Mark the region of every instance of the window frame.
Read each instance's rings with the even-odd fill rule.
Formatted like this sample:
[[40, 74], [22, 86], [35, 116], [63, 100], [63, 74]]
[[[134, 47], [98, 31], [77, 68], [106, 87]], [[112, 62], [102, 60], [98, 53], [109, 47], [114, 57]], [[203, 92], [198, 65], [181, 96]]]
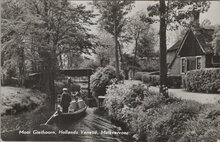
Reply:
[[[181, 64], [180, 62], [180, 72], [181, 74], [185, 74], [187, 71], [187, 58], [185, 57], [181, 57], [180, 60]], [[183, 60], [185, 60], [184, 71], [186, 72], [183, 72]]]
[[[201, 69], [202, 67], [202, 56], [196, 56], [196, 70], [197, 70]], [[198, 58], [200, 58], [200, 68], [198, 69]]]

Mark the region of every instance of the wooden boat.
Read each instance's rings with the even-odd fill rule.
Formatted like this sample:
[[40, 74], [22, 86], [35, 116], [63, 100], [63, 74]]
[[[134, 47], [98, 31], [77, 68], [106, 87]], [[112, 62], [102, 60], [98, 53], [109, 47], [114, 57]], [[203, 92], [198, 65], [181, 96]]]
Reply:
[[[87, 106], [83, 100], [81, 99], [80, 99], [76, 102], [75, 100], [71, 101], [68, 111], [68, 113], [62, 113], [61, 111], [57, 110], [48, 120], [44, 125], [49, 125], [47, 124], [51, 125], [55, 123], [57, 124], [60, 123], [68, 123], [75, 120], [79, 118], [83, 115], [85, 114], [87, 107]], [[77, 103], [78, 105], [78, 110], [77, 107]]]

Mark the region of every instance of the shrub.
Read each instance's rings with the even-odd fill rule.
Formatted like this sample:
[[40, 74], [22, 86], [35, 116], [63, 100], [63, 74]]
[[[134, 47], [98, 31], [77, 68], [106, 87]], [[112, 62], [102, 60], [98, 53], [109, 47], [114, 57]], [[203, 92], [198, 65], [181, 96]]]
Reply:
[[142, 77], [144, 73], [142, 72], [136, 72], [134, 76], [134, 80], [138, 80], [142, 81]]
[[180, 76], [168, 76], [167, 79], [167, 86], [171, 88], [180, 88], [181, 86], [182, 81], [182, 77]]
[[[160, 79], [159, 75], [154, 75], [154, 73], [152, 74], [146, 74], [142, 76], [142, 80], [143, 82], [148, 84], [152, 86], [156, 86], [159, 85], [160, 81]], [[180, 88], [181, 84], [181, 76], [168, 76], [167, 79], [167, 86], [171, 88]]]
[[[122, 84], [116, 84], [118, 85], [113, 84], [108, 87], [106, 96], [105, 103], [106, 108], [108, 108], [110, 113], [112, 117], [116, 119], [125, 121], [127, 122], [131, 112], [132, 112], [133, 109], [140, 105], [145, 95], [146, 96], [148, 94], [148, 90], [142, 85], [135, 85], [131, 86]], [[125, 119], [126, 117], [127, 119]], [[124, 113], [121, 113], [122, 112]]]
[[[112, 79], [116, 78], [116, 72], [114, 67], [110, 66], [106, 66], [105, 68], [100, 68], [91, 76], [91, 80], [90, 85], [91, 83], [91, 88], [92, 92], [96, 95], [94, 96], [101, 96], [105, 95], [106, 91], [106, 87], [111, 84], [113, 83], [112, 80]], [[123, 79], [123, 75], [124, 74], [120, 73], [120, 79]]]
[[[211, 142], [215, 141], [220, 138], [220, 114], [218, 113], [212, 113], [215, 112], [219, 112], [220, 107], [219, 105], [215, 106], [211, 105], [212, 106], [205, 106], [205, 108], [198, 118], [199, 119], [189, 121], [185, 124], [186, 126], [186, 130], [184, 134], [179, 141], [181, 142], [185, 142], [191, 140], [196, 141], [200, 141]], [[213, 120], [213, 116], [214, 114], [214, 118]], [[210, 116], [211, 113], [211, 118]]]
[[145, 74], [144, 76], [143, 74], [142, 80], [143, 82], [153, 86], [159, 85], [160, 79], [161, 78], [157, 75], [151, 75]]
[[151, 58], [139, 60], [139, 63], [141, 67], [142, 71], [150, 72], [154, 71], [158, 71], [159, 69], [159, 61], [157, 57], [149, 57]]
[[182, 142], [195, 141], [214, 141], [220, 138], [220, 114], [219, 107], [215, 107], [215, 105], [202, 105], [198, 103], [193, 101], [181, 100], [173, 97], [165, 98], [157, 93], [150, 92], [142, 85], [129, 86], [122, 84], [112, 85], [108, 87], [106, 96], [105, 105], [108, 108], [110, 113], [113, 118], [125, 123], [128, 127], [132, 135], [135, 135], [137, 141], [150, 141], [155, 142], [159, 141], [164, 142], [178, 141]]
[[220, 86], [220, 68], [210, 68], [208, 69], [194, 70], [187, 72], [186, 76], [184, 80], [185, 80], [184, 86], [188, 91], [199, 92], [215, 93], [219, 92]]
[[[195, 102], [175, 100], [170, 103], [164, 102], [161, 96], [159, 95], [148, 96], [144, 103], [144, 107], [143, 105], [134, 111], [133, 118], [131, 122], [130, 123], [133, 132], [136, 132], [139, 136], [139, 141], [153, 141], [157, 142], [158, 141], [163, 142], [172, 141], [176, 141], [182, 137], [186, 131], [187, 125], [185, 124], [186, 122], [196, 120], [201, 110], [200, 104]], [[148, 105], [147, 105], [150, 101], [152, 103]]]

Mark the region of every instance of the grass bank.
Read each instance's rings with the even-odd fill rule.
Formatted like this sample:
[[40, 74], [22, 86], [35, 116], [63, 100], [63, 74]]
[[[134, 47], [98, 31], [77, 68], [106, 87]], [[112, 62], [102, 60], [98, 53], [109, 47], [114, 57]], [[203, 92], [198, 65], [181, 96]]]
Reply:
[[22, 129], [26, 130], [39, 126], [40, 124], [45, 122], [53, 112], [50, 111], [48, 106], [49, 106], [46, 102], [46, 94], [39, 91], [30, 89], [14, 87], [9, 87], [3, 86], [5, 87], [1, 87], [2, 102], [1, 117], [1, 133], [5, 133], [7, 132], [14, 131]]
[[1, 87], [1, 93], [2, 103], [1, 116], [8, 115], [16, 114], [20, 114], [20, 113], [32, 110], [41, 105], [43, 105], [46, 99], [46, 94], [41, 92], [37, 90], [28, 89], [24, 88], [13, 87], [9, 87], [3, 86], [5, 87]]
[[9, 132], [20, 130], [31, 130], [40, 126], [40, 124], [42, 124], [46, 122], [47, 120], [54, 112], [50, 111], [48, 106], [49, 105], [45, 104], [41, 106], [40, 106], [34, 110], [30, 112], [26, 112], [21, 114], [15, 115], [9, 115], [1, 117], [1, 133], [3, 134]]

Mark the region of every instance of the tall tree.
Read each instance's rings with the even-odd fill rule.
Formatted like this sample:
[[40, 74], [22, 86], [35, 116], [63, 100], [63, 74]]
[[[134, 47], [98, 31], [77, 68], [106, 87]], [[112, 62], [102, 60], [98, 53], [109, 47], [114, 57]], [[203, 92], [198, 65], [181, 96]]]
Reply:
[[[170, 1], [170, 0], [166, 2], [165, 13], [167, 28], [169, 30], [176, 30], [180, 26], [188, 27], [192, 25], [196, 17], [197, 20], [199, 16], [199, 12], [200, 13], [208, 12], [207, 11], [209, 8], [211, 3], [208, 1], [203, 0], [199, 0], [185, 1], [186, 0]], [[154, 17], [155, 18], [151, 18], [147, 17], [146, 20], [151, 21], [158, 22], [161, 20], [156, 17], [160, 15], [160, 11], [159, 10], [160, 5], [161, 4], [157, 3], [153, 5], [152, 5], [147, 8], [149, 12], [148, 14], [150, 17]]]
[[149, 31], [150, 27], [149, 23], [146, 22], [141, 20], [141, 17], [145, 14], [141, 13], [137, 13], [134, 17], [128, 19], [128, 23], [126, 27], [127, 35], [131, 37], [132, 40], [133, 38], [134, 44], [134, 58], [133, 60], [134, 64], [137, 56], [138, 47], [140, 44], [140, 39], [142, 38], [144, 34], [147, 35], [146, 33]]
[[98, 9], [101, 15], [100, 19], [99, 19], [101, 27], [104, 29], [114, 37], [115, 47], [115, 51], [116, 69], [116, 76], [118, 80], [119, 78], [119, 60], [118, 39], [122, 32], [123, 28], [126, 23], [126, 20], [125, 15], [127, 15], [128, 11], [130, 11], [132, 7], [133, 0], [122, 0], [104, 1], [98, 1], [94, 0], [94, 3], [95, 5]]
[[[160, 89], [161, 93], [165, 94], [162, 89], [162, 85], [166, 85], [167, 72], [166, 53], [166, 48], [167, 50], [166, 43], [166, 34], [167, 26], [169, 25], [169, 30], [174, 30], [178, 28], [178, 24], [180, 24], [184, 26], [188, 26], [191, 24], [195, 24], [195, 23], [191, 23], [190, 19], [187, 24], [186, 18], [187, 19], [194, 17], [193, 18], [195, 22], [196, 18], [198, 20], [199, 13], [207, 11], [210, 5], [210, 2], [204, 1], [186, 1], [182, 0], [176, 1], [168, 1], [166, 7], [166, 3], [165, 0], [161, 0], [156, 4], [148, 7], [149, 15], [149, 16], [153, 17], [154, 16], [160, 16], [159, 20], [160, 22], [160, 33], [159, 31], [160, 37]], [[187, 6], [188, 8], [185, 7]]]
[[[160, 0], [160, 10], [159, 8], [160, 14], [160, 29], [159, 33], [160, 37], [160, 92], [164, 94], [165, 95], [167, 95], [167, 94], [163, 92], [163, 90], [162, 86], [165, 85], [166, 85], [167, 74], [167, 70], [166, 53], [167, 48], [166, 43], [166, 31], [167, 27], [165, 13], [166, 15], [166, 9], [165, 0]], [[168, 96], [164, 96], [166, 97]]]
[[24, 81], [24, 73], [25, 75], [24, 68], [25, 68], [24, 63], [25, 59], [24, 50], [24, 42], [28, 25], [29, 22], [24, 22], [24, 20], [27, 16], [25, 15], [26, 13], [23, 7], [24, 5], [18, 2], [18, 1], [12, 0], [14, 1], [5, 1], [2, 5], [3, 8], [2, 13], [2, 41], [1, 39], [2, 45], [2, 53], [1, 51], [2, 59], [2, 65], [5, 71], [12, 69], [18, 68], [18, 77], [19, 85], [22, 85]]
[[[95, 44], [95, 36], [89, 33], [88, 26], [94, 24], [90, 19], [96, 16], [89, 10], [85, 10], [85, 6], [81, 5], [72, 5], [66, 0], [52, 1], [54, 0], [13, 0], [9, 1], [5, 1], [6, 7], [8, 7], [3, 9], [4, 13], [2, 16], [3, 22], [6, 23], [1, 25], [3, 25], [4, 33], [1, 41], [6, 43], [2, 46], [10, 47], [11, 40], [14, 35], [20, 35], [20, 31], [25, 31], [23, 36], [17, 36], [24, 38], [20, 42], [23, 48], [23, 46], [27, 49], [31, 48], [39, 57], [39, 62], [41, 65], [42, 78], [41, 82], [43, 90], [47, 92], [49, 100], [51, 103], [52, 108], [54, 108], [55, 97], [54, 86], [54, 80], [56, 72], [58, 68], [58, 62], [57, 57], [68, 52], [72, 51], [84, 53], [88, 53], [90, 50], [94, 50]], [[16, 12], [18, 3], [22, 5], [22, 12]], [[10, 16], [14, 11], [18, 18], [11, 18]], [[19, 26], [26, 27], [25, 30], [13, 30], [16, 29], [20, 29]], [[4, 39], [10, 36], [9, 40], [3, 40]], [[12, 4], [13, 5], [9, 7], [8, 4]], [[16, 43], [14, 39], [14, 43]]]
[[154, 33], [150, 32], [145, 34], [144, 34], [140, 39], [137, 50], [137, 56], [140, 57], [151, 57], [156, 55], [154, 48], [155, 42], [155, 37]]
[[99, 41], [99, 48], [98, 46], [95, 50], [96, 57], [96, 61], [98, 61], [99, 65], [103, 67], [107, 66], [105, 65], [113, 64], [113, 61], [115, 66], [115, 60], [114, 62], [115, 56], [114, 52], [115, 54], [114, 39], [113, 40], [112, 35], [105, 31], [100, 31], [99, 33], [99, 37], [100, 37], [98, 41]]
[[[137, 61], [137, 55], [141, 55], [140, 54], [144, 56], [143, 53], [139, 52], [140, 51], [144, 51], [144, 50], [149, 48], [149, 43], [147, 46], [147, 43], [144, 43], [147, 39], [149, 35], [149, 31], [151, 30], [150, 25], [150, 21], [145, 20], [141, 20], [144, 18], [142, 17], [146, 17], [146, 14], [142, 12], [137, 12], [134, 17], [128, 18], [127, 23], [127, 24], [125, 27], [125, 36], [129, 37], [126, 39], [130, 40], [131, 44], [135, 45], [134, 46], [133, 54], [134, 52], [133, 61], [133, 66], [132, 75], [133, 77], [136, 69], [135, 65]], [[146, 53], [145, 51], [144, 53]], [[147, 56], [146, 54], [145, 56]], [[125, 64], [126, 66], [126, 63]]]

